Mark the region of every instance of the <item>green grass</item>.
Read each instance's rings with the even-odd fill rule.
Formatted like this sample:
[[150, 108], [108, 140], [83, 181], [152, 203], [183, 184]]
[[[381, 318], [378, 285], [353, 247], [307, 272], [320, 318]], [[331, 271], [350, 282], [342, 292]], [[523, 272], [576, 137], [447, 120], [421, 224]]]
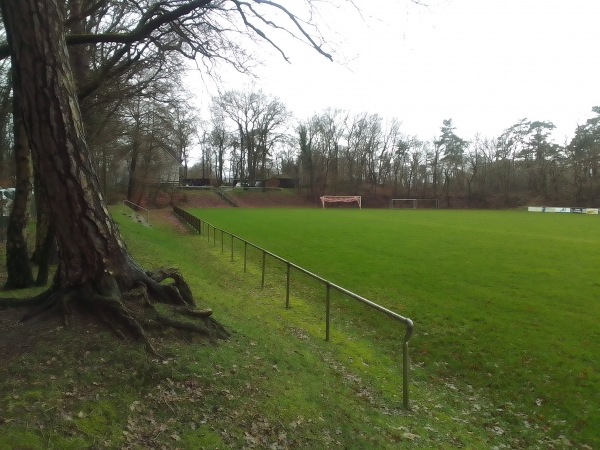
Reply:
[[[416, 320], [416, 330], [412, 345], [411, 411], [402, 410], [400, 359], [401, 328], [334, 294], [332, 342], [324, 342], [323, 288], [294, 273], [290, 309], [285, 309], [285, 275], [269, 260], [265, 288], [260, 287], [260, 257], [253, 252], [245, 274], [239, 252], [232, 263], [228, 252], [202, 236], [181, 234], [151, 217], [152, 228], [143, 227], [115, 209], [115, 216], [131, 251], [143, 267], [178, 266], [198, 299], [215, 310], [215, 317], [232, 332], [231, 340], [214, 346], [184, 334], [177, 339], [156, 338], [154, 343], [165, 359], [148, 358], [138, 344], [119, 341], [102, 328], [60, 327], [33, 329], [24, 349], [14, 356], [5, 355], [0, 370], [0, 449], [25, 448], [183, 448], [187, 449], [288, 448], [392, 449], [397, 448], [560, 448], [569, 446], [598, 445], [591, 418], [579, 432], [573, 428], [573, 415], [561, 416], [562, 406], [550, 410], [549, 403], [560, 397], [557, 392], [575, 392], [597, 405], [593, 373], [588, 377], [589, 391], [580, 386], [540, 385], [540, 407], [519, 396], [528, 389], [518, 386], [518, 376], [490, 361], [483, 371], [463, 362], [468, 353], [474, 365], [496, 356], [508, 341], [534, 340], [522, 330], [513, 337], [501, 329], [505, 324], [483, 308], [466, 309], [467, 300], [454, 293], [451, 301], [463, 310], [454, 313], [446, 299], [432, 299], [431, 293], [422, 293], [415, 279], [412, 293], [400, 285], [416, 275], [398, 273], [404, 263], [395, 258], [394, 281], [361, 290], [357, 276], [339, 274], [351, 256], [332, 256], [336, 231], [345, 224], [364, 247], [368, 228], [385, 224], [386, 211], [324, 211], [337, 219], [327, 224], [321, 210], [278, 211], [285, 221], [265, 210], [228, 210], [233, 216], [212, 219], [239, 225], [239, 234], [258, 233], [249, 240], [266, 245], [262, 238], [274, 240], [269, 249]], [[437, 226], [443, 235], [440, 217], [394, 211], [386, 216], [409, 232]], [[326, 240], [330, 249], [311, 259], [308, 238], [321, 235], [315, 231], [319, 221], [330, 229]], [[372, 249], [349, 268], [372, 280], [377, 249]], [[493, 345], [476, 337], [474, 331], [487, 328], [503, 337]], [[523, 373], [532, 389], [538, 361], [533, 354], [527, 362], [531, 374]], [[429, 292], [436, 292], [434, 274], [420, 281]], [[552, 356], [579, 365], [575, 355], [562, 359], [566, 353]], [[295, 249], [305, 254], [306, 262], [297, 261]], [[543, 330], [545, 318], [540, 314], [535, 325]], [[396, 252], [410, 243], [407, 237], [404, 246], [396, 239]], [[276, 233], [288, 231], [277, 245]], [[564, 353], [571, 327], [565, 330]], [[556, 341], [547, 340], [548, 348], [556, 349]], [[459, 324], [448, 320], [460, 315]], [[373, 266], [359, 270], [365, 262]], [[438, 255], [434, 267], [444, 258]], [[479, 254], [472, 261], [485, 260]]]
[[[600, 326], [599, 282], [600, 243], [598, 218], [591, 216], [488, 211], [434, 211], [257, 209], [195, 210], [199, 217], [351, 290], [415, 320], [415, 335], [411, 343], [413, 362], [418, 365], [417, 379], [429, 382], [455, 383], [476, 388], [505, 416], [517, 434], [538, 426], [557, 436], [563, 434], [579, 442], [599, 444], [600, 426]], [[390, 324], [373, 314], [349, 308], [377, 331], [376, 339], [388, 353], [398, 344], [389, 336]]]

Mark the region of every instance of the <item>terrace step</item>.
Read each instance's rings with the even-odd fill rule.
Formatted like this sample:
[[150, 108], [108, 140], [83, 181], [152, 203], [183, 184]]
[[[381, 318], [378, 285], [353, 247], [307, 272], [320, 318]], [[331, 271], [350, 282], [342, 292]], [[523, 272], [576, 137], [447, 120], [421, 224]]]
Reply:
[[214, 188], [214, 192], [220, 197], [227, 203], [231, 206], [234, 207], [239, 207], [239, 204], [235, 198], [228, 194], [223, 190], [220, 188]]

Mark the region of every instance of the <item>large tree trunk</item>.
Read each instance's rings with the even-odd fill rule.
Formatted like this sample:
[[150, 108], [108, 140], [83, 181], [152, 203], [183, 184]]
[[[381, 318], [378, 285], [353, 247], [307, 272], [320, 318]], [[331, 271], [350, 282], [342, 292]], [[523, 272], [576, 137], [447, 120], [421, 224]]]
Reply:
[[38, 250], [38, 271], [35, 284], [38, 286], [46, 286], [49, 279], [50, 269], [51, 263], [57, 263], [57, 254], [55, 232], [54, 228], [51, 223], [47, 222], [44, 235], [43, 236], [43, 240]]
[[11, 93], [12, 79], [10, 74], [1, 82], [5, 83], [0, 88], [0, 178], [3, 178], [7, 176], [7, 169], [9, 166], [7, 163], [9, 153], [9, 145], [7, 137], [7, 130], [11, 113]]
[[[31, 143], [33, 159], [40, 175], [41, 188], [46, 194], [60, 249], [60, 266], [59, 279], [62, 286], [87, 283], [96, 279], [104, 272], [131, 266], [127, 253], [104, 204], [99, 183], [92, 167], [86, 143], [73, 80], [68, 63], [67, 53], [58, 5], [53, 1], [22, 0], [18, 2], [4, 2], [4, 11], [11, 50], [17, 90], [20, 95], [23, 117]], [[32, 16], [40, 19], [32, 21]]]
[[138, 156], [139, 152], [137, 143], [134, 142], [132, 153], [130, 166], [129, 171], [129, 177], [127, 195], [127, 199], [130, 201], [134, 201], [134, 195], [136, 191], [137, 164], [138, 160]]
[[[137, 288], [145, 306], [152, 307], [151, 299], [182, 305], [188, 311], [194, 302], [187, 285], [178, 274], [164, 272], [151, 276], [138, 266], [130, 256], [108, 211], [92, 164], [85, 137], [63, 29], [63, 17], [57, 0], [3, 0], [1, 4], [15, 78], [15, 89], [19, 94], [23, 120], [26, 126], [36, 172], [40, 177], [40, 185], [48, 204], [59, 248], [59, 266], [52, 286], [46, 295], [41, 296], [42, 303], [34, 315], [58, 310], [66, 314], [71, 306], [84, 306], [120, 334], [126, 332], [143, 339], [150, 345], [140, 324], [149, 320], [145, 317], [138, 319], [135, 314], [136, 309], [129, 308], [121, 296], [122, 292]], [[219, 325], [207, 319], [197, 331], [209, 333], [208, 323], [221, 332]], [[155, 309], [151, 322], [167, 323]], [[164, 278], [174, 278], [177, 287], [160, 284]]]
[[32, 188], [31, 177], [31, 161], [26, 130], [20, 114], [18, 93], [16, 91], [13, 100], [13, 109], [14, 149], [16, 173], [16, 190], [12, 208], [8, 223], [7, 232], [6, 258], [7, 280], [4, 287], [8, 289], [25, 288], [33, 286], [34, 282], [28, 251], [27, 244], [24, 233], [27, 222], [27, 206]]
[[[36, 215], [36, 240], [34, 252], [31, 258], [32, 262], [40, 267], [43, 265], [58, 265], [58, 257], [56, 245], [56, 241], [52, 227], [48, 202], [43, 198], [44, 194], [41, 187], [38, 175], [34, 175], [34, 190], [36, 194], [34, 196]], [[38, 268], [38, 278], [36, 282], [38, 286], [47, 284], [47, 280], [40, 284], [41, 281]], [[48, 248], [46, 248], [49, 243], [54, 243]]]

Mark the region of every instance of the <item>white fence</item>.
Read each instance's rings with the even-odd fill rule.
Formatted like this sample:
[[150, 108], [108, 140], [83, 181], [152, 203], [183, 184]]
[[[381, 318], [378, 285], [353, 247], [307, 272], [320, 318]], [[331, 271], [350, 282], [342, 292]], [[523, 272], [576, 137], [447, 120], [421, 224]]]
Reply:
[[573, 213], [578, 214], [599, 215], [599, 208], [591, 208], [569, 207], [555, 207], [535, 206], [531, 206], [527, 208], [529, 212], [555, 213]]

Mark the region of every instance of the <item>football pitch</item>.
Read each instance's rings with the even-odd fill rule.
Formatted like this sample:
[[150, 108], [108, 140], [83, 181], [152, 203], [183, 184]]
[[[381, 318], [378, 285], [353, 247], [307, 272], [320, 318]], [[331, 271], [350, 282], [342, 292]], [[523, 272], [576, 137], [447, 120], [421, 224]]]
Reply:
[[[410, 343], [413, 363], [419, 367], [415, 377], [428, 381], [451, 380], [480, 389], [502, 408], [515, 408], [515, 422], [520, 420], [519, 411], [526, 411], [528, 417], [563, 428], [569, 435], [595, 440], [600, 433], [600, 313], [600, 217], [571, 214], [545, 214], [509, 211], [306, 209], [204, 209], [192, 211], [196, 216], [413, 320], [416, 332]], [[369, 318], [371, 327], [384, 336], [387, 322]]]

